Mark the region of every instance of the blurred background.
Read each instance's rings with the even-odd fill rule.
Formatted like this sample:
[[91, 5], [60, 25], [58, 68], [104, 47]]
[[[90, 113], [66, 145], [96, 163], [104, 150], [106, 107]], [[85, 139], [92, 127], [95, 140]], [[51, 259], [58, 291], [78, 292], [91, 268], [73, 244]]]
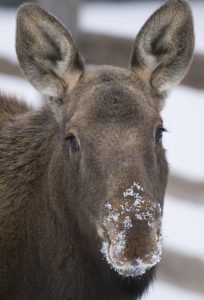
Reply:
[[[199, 300], [204, 299], [204, 166], [204, 1], [190, 1], [194, 17], [196, 41], [195, 54], [192, 66], [183, 82], [170, 94], [163, 112], [164, 123], [169, 132], [165, 136], [164, 142], [170, 167], [170, 174], [166, 197], [163, 226], [164, 242], [164, 252], [162, 261], [158, 270], [157, 281], [142, 300]], [[57, 16], [70, 29], [87, 64], [111, 64], [121, 66], [128, 66], [133, 40], [138, 31], [153, 11], [166, 1], [125, 1], [119, 0], [102, 2], [102, 0], [35, 0], [42, 6]], [[3, 93], [15, 95], [19, 98], [25, 98], [27, 102], [37, 106], [41, 105], [42, 98], [22, 76], [17, 61], [15, 50], [15, 19], [17, 7], [25, 1], [19, 0], [0, 0], [0, 89]]]

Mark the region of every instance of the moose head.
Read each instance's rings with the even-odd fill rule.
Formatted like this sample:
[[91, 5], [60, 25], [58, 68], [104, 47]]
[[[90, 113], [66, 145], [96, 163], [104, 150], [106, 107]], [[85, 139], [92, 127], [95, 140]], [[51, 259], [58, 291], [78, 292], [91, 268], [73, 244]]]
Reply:
[[194, 44], [192, 18], [190, 9], [186, 2], [181, 0], [171, 0], [166, 3], [149, 18], [136, 37], [129, 68], [125, 69], [111, 66], [101, 66], [86, 70], [83, 60], [69, 31], [53, 16], [34, 4], [25, 4], [19, 9], [17, 20], [17, 38], [16, 43], [17, 55], [24, 74], [34, 87], [45, 95], [58, 125], [58, 133], [55, 138], [53, 154], [49, 168], [49, 191], [56, 206], [74, 216], [75, 224], [87, 242], [87, 246], [93, 254], [97, 253], [105, 258], [105, 263], [120, 275], [127, 277], [139, 277], [159, 262], [161, 253], [161, 230], [164, 196], [167, 179], [168, 168], [162, 143], [162, 135], [165, 130], [160, 113], [169, 90], [183, 79], [191, 62]]

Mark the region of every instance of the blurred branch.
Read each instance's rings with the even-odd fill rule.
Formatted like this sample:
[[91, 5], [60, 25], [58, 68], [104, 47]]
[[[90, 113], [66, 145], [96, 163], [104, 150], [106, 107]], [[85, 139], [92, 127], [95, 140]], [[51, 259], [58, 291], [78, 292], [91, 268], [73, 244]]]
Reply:
[[[157, 279], [173, 284], [177, 286], [182, 289], [188, 290], [192, 292], [200, 293], [200, 294], [204, 295], [204, 287], [203, 283], [204, 277], [204, 263], [201, 259], [194, 257], [188, 256], [181, 253], [167, 250], [164, 250], [163, 257], [158, 269]], [[189, 241], [190, 243], [190, 236]]]
[[129, 63], [129, 60], [132, 48], [133, 41], [129, 39], [125, 38], [116, 37], [95, 33], [87, 32], [89, 33], [83, 32], [80, 37], [77, 41], [82, 54], [85, 59], [86, 63], [91, 64], [98, 64], [102, 65], [103, 64], [116, 65], [122, 67], [127, 67]]
[[190, 69], [188, 73], [184, 79], [182, 83], [182, 84], [193, 87], [194, 88], [200, 89], [204, 89], [204, 55], [196, 53], [194, 56], [193, 62]]
[[186, 202], [187, 201], [193, 201], [194, 204], [204, 204], [204, 181], [200, 181], [200, 182], [187, 179], [186, 178], [174, 175], [170, 175], [168, 181], [167, 190], [167, 194], [168, 194]]

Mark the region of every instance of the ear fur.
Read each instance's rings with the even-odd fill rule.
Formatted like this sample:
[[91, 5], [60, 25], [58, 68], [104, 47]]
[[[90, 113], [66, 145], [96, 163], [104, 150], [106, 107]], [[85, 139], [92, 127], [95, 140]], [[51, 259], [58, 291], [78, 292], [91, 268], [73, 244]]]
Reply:
[[189, 6], [185, 0], [170, 0], [154, 13], [145, 24], [140, 31], [135, 40], [131, 63], [131, 67], [133, 71], [137, 71], [140, 77], [145, 80], [148, 80], [153, 89], [160, 93], [166, 92], [172, 87], [178, 84], [183, 79], [189, 68], [192, 58], [194, 46], [194, 40], [192, 14]]
[[48, 96], [60, 98], [63, 94], [65, 89], [70, 87], [79, 77], [82, 73], [84, 68], [83, 63], [75, 44], [69, 32], [55, 17], [49, 14], [37, 5], [33, 4], [23, 4], [18, 11], [17, 20], [16, 49], [19, 62], [25, 75], [31, 83], [41, 92]]

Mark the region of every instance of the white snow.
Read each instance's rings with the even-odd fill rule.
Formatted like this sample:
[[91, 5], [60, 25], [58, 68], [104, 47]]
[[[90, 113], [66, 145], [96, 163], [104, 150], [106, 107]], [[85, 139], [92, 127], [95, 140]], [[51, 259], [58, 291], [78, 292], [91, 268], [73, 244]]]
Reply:
[[164, 125], [169, 132], [164, 134], [164, 145], [167, 150], [167, 156], [172, 172], [184, 177], [190, 178], [196, 180], [204, 180], [204, 132], [204, 92], [192, 89], [187, 87], [179, 86], [172, 91], [167, 100], [166, 105], [162, 113], [164, 121]]
[[133, 225], [132, 224], [131, 218], [128, 216], [127, 215], [124, 221], [124, 227], [125, 229], [129, 229], [132, 228]]
[[0, 7], [0, 25], [1, 23], [0, 30], [0, 36], [2, 43], [1, 41], [0, 50], [0, 56], [3, 57], [8, 58], [14, 62], [18, 60], [17, 59], [15, 51], [15, 41], [16, 15], [16, 10], [14, 9], [7, 9]]
[[0, 93], [6, 95], [17, 96], [17, 98], [25, 101], [29, 104], [31, 104], [34, 106], [39, 107], [42, 103], [42, 96], [25, 80], [21, 78], [15, 77], [17, 76], [4, 75], [0, 74]]
[[155, 284], [151, 286], [147, 294], [147, 295], [142, 297], [142, 300], [179, 300], [183, 299], [188, 300], [203, 300], [203, 295], [202, 295], [188, 291], [184, 291], [183, 289], [180, 289], [172, 285], [161, 282], [156, 282]]
[[110, 204], [109, 202], [105, 204], [105, 208], [106, 208], [110, 210], [112, 209], [112, 207], [111, 202]]
[[134, 188], [135, 188], [139, 191], [144, 191], [142, 187], [141, 187], [139, 183], [133, 182], [133, 185], [129, 188], [125, 189], [127, 190], [123, 192], [124, 199], [125, 198], [128, 196], [136, 197], [138, 196], [139, 198], [140, 196], [138, 192], [136, 196], [136, 193], [134, 192]]
[[182, 253], [186, 254], [187, 256], [200, 258], [204, 261], [204, 242], [203, 235], [202, 231], [204, 227], [204, 205], [196, 205], [192, 203], [186, 203], [178, 200], [167, 195], [165, 201], [164, 215], [163, 222], [163, 226], [164, 246], [168, 249], [177, 250]]

